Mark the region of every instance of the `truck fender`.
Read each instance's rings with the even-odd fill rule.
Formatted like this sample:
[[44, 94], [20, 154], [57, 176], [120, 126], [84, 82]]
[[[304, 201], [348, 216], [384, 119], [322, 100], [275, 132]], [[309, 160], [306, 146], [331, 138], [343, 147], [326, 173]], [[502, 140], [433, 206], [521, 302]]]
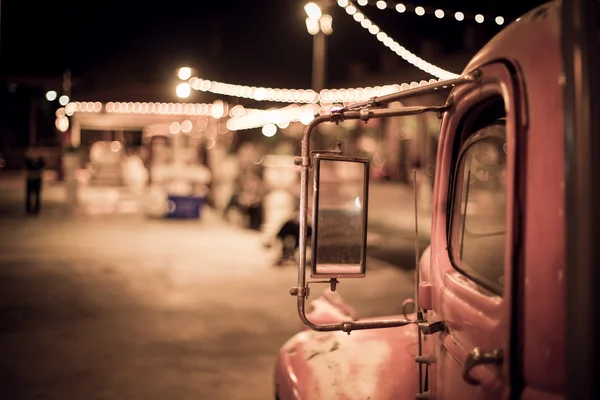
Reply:
[[[403, 327], [354, 331], [349, 335], [341, 331], [331, 332], [320, 332], [305, 330], [290, 338], [281, 348], [277, 358], [274, 375], [275, 388], [278, 400], [285, 400], [376, 399], [380, 400], [393, 399], [414, 399], [417, 391], [417, 364], [415, 360], [417, 353], [417, 325], [411, 324]], [[409, 317], [414, 320], [415, 315]]]

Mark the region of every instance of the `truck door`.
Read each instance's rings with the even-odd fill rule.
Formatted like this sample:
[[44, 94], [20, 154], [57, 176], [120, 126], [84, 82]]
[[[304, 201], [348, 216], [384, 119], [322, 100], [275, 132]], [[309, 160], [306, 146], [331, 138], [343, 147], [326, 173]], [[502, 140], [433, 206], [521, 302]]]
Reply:
[[425, 348], [436, 356], [436, 361], [429, 369], [429, 389], [434, 399], [484, 399], [501, 398], [509, 393], [509, 343], [511, 335], [511, 280], [514, 273], [512, 262], [514, 229], [513, 224], [513, 195], [516, 141], [516, 115], [505, 110], [516, 110], [511, 74], [503, 64], [496, 64], [481, 68], [483, 79], [473, 86], [460, 88], [455, 94], [456, 108], [448, 112], [443, 123], [438, 161], [441, 165], [441, 172], [436, 178], [436, 196], [431, 243], [432, 247], [431, 276], [433, 287], [432, 309], [428, 311], [428, 321], [444, 321], [446, 329], [442, 332], [427, 336]]

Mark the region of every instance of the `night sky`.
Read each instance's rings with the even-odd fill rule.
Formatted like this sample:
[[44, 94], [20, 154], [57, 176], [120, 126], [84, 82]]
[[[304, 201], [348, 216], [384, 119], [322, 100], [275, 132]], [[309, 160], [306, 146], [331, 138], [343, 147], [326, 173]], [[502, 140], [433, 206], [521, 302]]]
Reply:
[[[277, 87], [310, 87], [312, 40], [305, 27], [304, 1], [291, 0], [219, 1], [195, 0], [162, 1], [114, 0], [93, 1], [55, 0], [50, 1], [28, 0], [2, 0], [0, 66], [4, 75], [61, 75], [66, 68], [71, 68], [73, 76], [97, 75], [107, 80], [125, 76], [131, 79], [150, 81], [163, 80], [174, 74], [176, 68], [184, 64], [197, 68], [200, 76], [210, 79], [249, 85]], [[358, 8], [401, 44], [418, 54], [418, 44], [421, 37], [442, 38], [444, 52], [453, 52], [460, 46], [461, 31], [466, 24], [478, 25], [473, 21], [458, 22], [452, 18], [436, 19], [433, 15], [417, 16], [413, 13], [400, 14], [392, 9], [380, 10], [373, 5]], [[379, 54], [388, 50], [334, 3], [331, 7], [334, 31], [328, 38], [328, 80], [344, 79], [349, 61], [361, 60], [376, 70]], [[542, 0], [502, 1], [424, 0], [412, 4], [474, 13], [488, 13], [514, 19], [523, 12], [544, 2]], [[487, 41], [501, 28], [489, 21], [478, 28]]]

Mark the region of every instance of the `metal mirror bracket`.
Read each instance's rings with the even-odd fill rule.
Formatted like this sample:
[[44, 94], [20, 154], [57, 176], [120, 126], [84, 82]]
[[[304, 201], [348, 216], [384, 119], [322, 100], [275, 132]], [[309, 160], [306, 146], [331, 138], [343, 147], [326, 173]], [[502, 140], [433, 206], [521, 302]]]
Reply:
[[301, 145], [301, 157], [295, 159], [295, 164], [301, 167], [300, 213], [300, 233], [298, 275], [298, 285], [290, 290], [290, 294], [297, 297], [297, 307], [299, 316], [303, 323], [315, 331], [343, 331], [349, 334], [354, 330], [372, 329], [403, 326], [422, 321], [416, 321], [398, 318], [362, 321], [345, 321], [337, 323], [323, 324], [315, 324], [308, 320], [306, 313], [306, 299], [309, 293], [306, 277], [307, 216], [308, 206], [309, 170], [312, 165], [311, 159], [310, 142], [311, 134], [315, 127], [325, 122], [333, 122], [337, 123], [347, 120], [359, 120], [367, 121], [374, 118], [415, 115], [430, 112], [436, 112], [440, 114], [448, 110], [453, 105], [451, 96], [444, 105], [403, 107], [378, 109], [372, 109], [368, 107], [428, 93], [446, 88], [472, 83], [479, 78], [479, 74], [475, 72], [458, 78], [371, 99], [364, 103], [357, 103], [342, 109], [334, 110], [331, 114], [318, 116], [305, 129]]

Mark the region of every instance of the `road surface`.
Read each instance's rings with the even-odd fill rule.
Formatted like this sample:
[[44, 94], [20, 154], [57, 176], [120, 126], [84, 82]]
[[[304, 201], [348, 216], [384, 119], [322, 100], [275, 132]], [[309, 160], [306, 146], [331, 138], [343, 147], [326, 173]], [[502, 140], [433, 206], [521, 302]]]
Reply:
[[[260, 234], [228, 225], [213, 213], [207, 212], [200, 221], [173, 221], [148, 219], [141, 216], [112, 214], [91, 216], [65, 213], [59, 204], [60, 198], [48, 187], [44, 193], [45, 204], [39, 217], [22, 216], [18, 187], [4, 185], [0, 179], [0, 376], [0, 399], [104, 400], [225, 399], [270, 399], [273, 395], [272, 372], [278, 349], [287, 339], [301, 328], [293, 298], [287, 292], [296, 282], [296, 266], [273, 267], [274, 253], [262, 248]], [[401, 300], [412, 293], [411, 273], [370, 259], [367, 279], [341, 281], [339, 291], [357, 310], [360, 316], [375, 316], [399, 312]]]

